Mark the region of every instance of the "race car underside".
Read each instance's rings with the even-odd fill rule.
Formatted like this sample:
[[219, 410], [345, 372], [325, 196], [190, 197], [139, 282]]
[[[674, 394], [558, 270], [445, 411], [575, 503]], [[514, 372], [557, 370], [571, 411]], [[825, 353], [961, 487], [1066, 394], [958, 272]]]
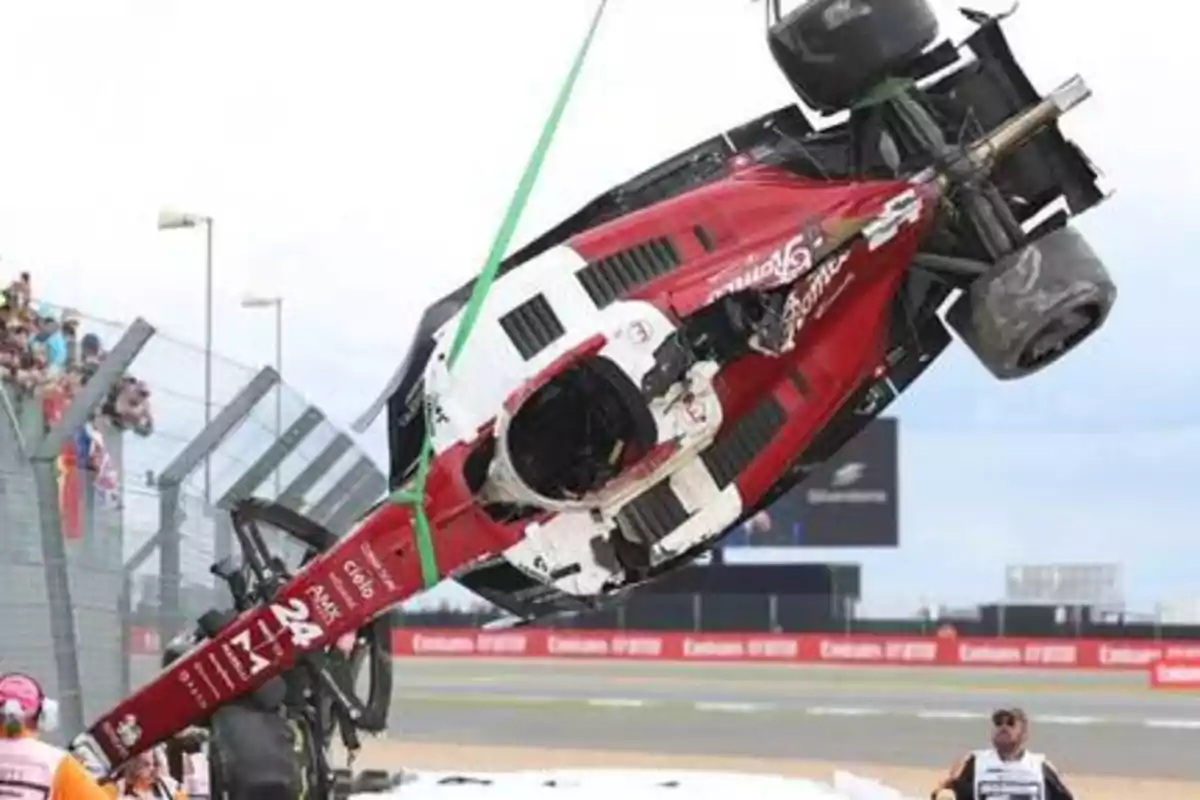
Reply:
[[[517, 268], [579, 233], [726, 176], [735, 157], [743, 153], [809, 178], [838, 180], [903, 173], [904, 162], [928, 157], [919, 147], [883, 134], [898, 129], [886, 105], [853, 113], [846, 122], [816, 131], [797, 104], [780, 108], [687, 149], [605, 193], [509, 257], [500, 266], [501, 275]], [[744, 510], [747, 518], [803, 479], [805, 468], [833, 454], [929, 365], [952, 339], [936, 313], [946, 300], [989, 268], [990, 255], [977, 230], [949, 225], [926, 241], [895, 302], [890, 360], [892, 374], [885, 385], [860, 387], [865, 413], [852, 402], [759, 503]], [[922, 82], [922, 94], [944, 138], [954, 143], [996, 125], [1041, 99], [1014, 57], [998, 20], [973, 16], [980, 27], [959, 46], [946, 41], [907, 64], [906, 75]], [[584, 492], [613, 470], [614, 451], [644, 442], [636, 423], [643, 399], [628, 396], [628, 386], [604, 385], [590, 435], [557, 439], [550, 424], [556, 407], [571, 407], [572, 399], [597, 385], [595, 375], [564, 375], [528, 413], [528, 434], [519, 445], [529, 479], [551, 492]], [[1037, 134], [993, 171], [990, 178], [1004, 197], [1010, 224], [1024, 226], [1028, 239], [1037, 239], [1104, 200], [1097, 173], [1085, 156], [1053, 126]], [[398, 486], [411, 476], [425, 428], [421, 375], [432, 348], [431, 334], [465, 304], [475, 283], [471, 281], [432, 305], [420, 322], [409, 354], [389, 386], [387, 406], [392, 485]], [[722, 363], [745, 351], [763, 316], [761, 296], [741, 295], [696, 317], [657, 354], [659, 365], [642, 389], [649, 397], [663, 392], [698, 358], [710, 357]], [[541, 584], [497, 556], [455, 576], [467, 588], [527, 621], [548, 609], [571, 610], [596, 605], [600, 599], [570, 597]], [[1083, 318], [1078, 325], [1084, 334], [1096, 320]], [[497, 508], [496, 513], [524, 514], [528, 510]], [[963, 51], [973, 59], [961, 65]]]

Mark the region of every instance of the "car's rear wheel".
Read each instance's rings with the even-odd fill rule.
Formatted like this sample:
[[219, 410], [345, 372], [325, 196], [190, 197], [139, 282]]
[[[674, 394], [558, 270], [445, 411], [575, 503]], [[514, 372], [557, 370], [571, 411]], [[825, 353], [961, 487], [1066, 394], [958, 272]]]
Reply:
[[250, 703], [234, 703], [218, 709], [211, 719], [211, 737], [209, 742], [210, 790], [213, 797], [225, 800], [296, 800], [304, 796], [306, 788], [315, 785], [311, 759], [307, 754], [309, 732], [292, 723], [276, 710], [259, 709]]
[[939, 36], [937, 18], [925, 0], [809, 0], [780, 18], [769, 30], [768, 43], [775, 60], [805, 104], [822, 113], [833, 113], [847, 108], [884, 80], [897, 74]]
[[1063, 226], [1006, 257], [970, 285], [947, 312], [947, 321], [986, 367], [999, 379], [1014, 379], [1029, 376], [1049, 366], [1083, 342], [1105, 323], [1116, 297], [1116, 288], [1103, 264], [1078, 231]]

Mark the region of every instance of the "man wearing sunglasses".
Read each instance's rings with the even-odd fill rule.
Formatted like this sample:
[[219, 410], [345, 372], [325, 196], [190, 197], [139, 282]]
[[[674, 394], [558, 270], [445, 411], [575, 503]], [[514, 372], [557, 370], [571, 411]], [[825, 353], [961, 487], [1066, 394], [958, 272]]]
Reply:
[[1044, 756], [1027, 750], [1028, 718], [1021, 708], [1001, 708], [992, 713], [992, 747], [971, 752], [957, 763], [949, 776], [939, 784], [931, 794], [932, 800], [1075, 800], [1058, 772]]

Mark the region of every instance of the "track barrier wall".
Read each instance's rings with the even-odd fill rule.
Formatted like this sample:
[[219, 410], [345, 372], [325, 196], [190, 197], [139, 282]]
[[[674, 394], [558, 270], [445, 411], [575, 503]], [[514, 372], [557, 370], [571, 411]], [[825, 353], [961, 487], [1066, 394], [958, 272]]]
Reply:
[[[396, 658], [478, 658], [531, 659], [564, 658], [637, 661], [860, 665], [1005, 669], [1053, 669], [1146, 672], [1160, 663], [1177, 669], [1177, 680], [1187, 676], [1200, 687], [1200, 642], [1105, 640], [868, 636], [805, 634], [670, 633], [627, 631], [580, 631], [528, 628], [494, 632], [457, 629], [405, 629], [394, 632], [393, 651]], [[158, 653], [160, 646], [155, 630], [146, 628], [135, 633], [130, 644], [144, 657]], [[1165, 682], [1171, 678], [1168, 670], [1162, 670]]]
[[[81, 390], [56, 404], [45, 391], [34, 393], [0, 380], [0, 581], [6, 588], [0, 599], [5, 634], [0, 640], [0, 669], [29, 672], [61, 703], [59, 739], [65, 739], [154, 674], [160, 662], [137, 655], [149, 630], [157, 643], [188, 629], [203, 611], [229, 603], [209, 571], [212, 561], [235, 550], [226, 511], [239, 497], [275, 498], [343, 533], [386, 489], [386, 478], [350, 438], [268, 367], [257, 370], [214, 356], [210, 423], [205, 425], [204, 351], [162, 334], [142, 318], [127, 326], [83, 316], [80, 331], [99, 336], [106, 355]], [[136, 376], [149, 388], [154, 422], [137, 430], [116, 428], [102, 411], [112, 390], [126, 374]], [[77, 446], [82, 436], [101, 458], [81, 463]]]

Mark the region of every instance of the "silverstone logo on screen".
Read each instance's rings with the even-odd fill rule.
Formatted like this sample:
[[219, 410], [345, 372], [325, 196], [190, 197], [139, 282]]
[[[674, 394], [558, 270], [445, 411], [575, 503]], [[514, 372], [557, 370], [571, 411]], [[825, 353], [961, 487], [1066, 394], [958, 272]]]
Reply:
[[865, 504], [880, 505], [889, 503], [889, 495], [886, 490], [861, 488], [858, 486], [869, 473], [867, 463], [855, 461], [840, 466], [830, 479], [831, 489], [815, 488], [807, 490], [807, 501], [812, 505], [835, 504], [844, 504], [861, 505]]

